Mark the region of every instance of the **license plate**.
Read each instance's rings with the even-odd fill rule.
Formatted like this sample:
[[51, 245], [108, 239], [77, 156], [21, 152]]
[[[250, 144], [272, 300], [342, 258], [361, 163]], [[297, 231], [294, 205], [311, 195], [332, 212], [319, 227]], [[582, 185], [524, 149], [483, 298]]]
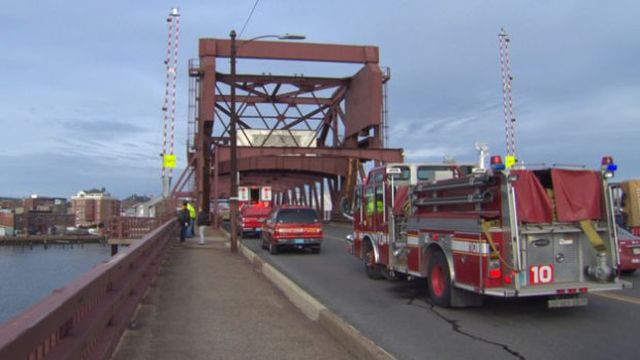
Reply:
[[304, 244], [305, 242], [305, 240], [303, 239], [295, 239], [294, 242], [294, 244]]
[[640, 248], [633, 248], [633, 254], [636, 255], [640, 254]]
[[573, 298], [568, 298], [552, 299], [548, 300], [547, 304], [549, 308], [558, 308], [571, 307], [584, 306], [588, 305], [588, 299], [583, 297], [577, 297]]

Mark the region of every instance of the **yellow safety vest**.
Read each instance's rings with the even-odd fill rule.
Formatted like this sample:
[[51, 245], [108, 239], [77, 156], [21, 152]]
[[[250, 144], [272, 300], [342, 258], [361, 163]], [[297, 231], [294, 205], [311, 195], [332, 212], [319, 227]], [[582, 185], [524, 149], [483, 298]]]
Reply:
[[195, 209], [191, 203], [188, 203], [187, 206], [187, 210], [188, 208], [189, 214], [191, 219], [195, 219], [197, 215]]

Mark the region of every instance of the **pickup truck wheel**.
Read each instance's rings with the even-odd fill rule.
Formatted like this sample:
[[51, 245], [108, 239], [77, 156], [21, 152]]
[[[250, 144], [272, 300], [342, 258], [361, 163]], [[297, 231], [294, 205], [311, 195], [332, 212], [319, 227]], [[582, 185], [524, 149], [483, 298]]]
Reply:
[[278, 253], [278, 249], [276, 245], [272, 242], [270, 242], [268, 246], [269, 252], [270, 254], [274, 255]]
[[363, 258], [363, 261], [366, 273], [369, 278], [375, 280], [380, 280], [384, 278], [382, 273], [382, 269], [380, 264], [375, 263], [375, 256], [374, 251], [370, 243], [366, 248]]
[[432, 255], [432, 259], [429, 263], [428, 272], [428, 289], [429, 295], [433, 303], [438, 306], [447, 307], [451, 307], [451, 282], [448, 263], [445, 256], [442, 252], [438, 251]]

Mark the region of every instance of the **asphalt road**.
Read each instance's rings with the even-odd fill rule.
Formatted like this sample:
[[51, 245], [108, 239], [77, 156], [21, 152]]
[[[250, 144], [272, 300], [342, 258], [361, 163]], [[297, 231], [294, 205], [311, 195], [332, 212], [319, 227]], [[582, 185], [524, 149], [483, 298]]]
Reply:
[[258, 239], [242, 239], [245, 244], [319, 300], [399, 359], [591, 359], [640, 359], [640, 342], [636, 339], [640, 333], [640, 273], [624, 278], [634, 283], [634, 288], [612, 293], [606, 297], [593, 294], [589, 295], [589, 305], [583, 308], [548, 309], [543, 299], [487, 299], [483, 307], [464, 309], [445, 309], [432, 306], [429, 301], [425, 283], [421, 281], [376, 281], [367, 279], [361, 262], [347, 253], [345, 249], [344, 236], [350, 232], [346, 225], [325, 225], [325, 238], [321, 254], [293, 251], [272, 255], [260, 248]]

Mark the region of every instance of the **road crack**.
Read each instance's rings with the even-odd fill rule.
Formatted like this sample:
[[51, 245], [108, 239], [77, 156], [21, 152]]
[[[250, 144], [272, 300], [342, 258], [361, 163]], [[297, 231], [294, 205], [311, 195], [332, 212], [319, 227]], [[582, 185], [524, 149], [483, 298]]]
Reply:
[[453, 331], [474, 340], [502, 348], [505, 351], [511, 355], [521, 360], [527, 360], [524, 356], [518, 352], [510, 348], [508, 345], [504, 344], [477, 336], [467, 332], [463, 330], [457, 320], [451, 319], [439, 312], [434, 304], [428, 300], [426, 301], [429, 306], [424, 306], [413, 301], [417, 299], [414, 297], [409, 300], [408, 304], [426, 309], [438, 317], [451, 325]]

